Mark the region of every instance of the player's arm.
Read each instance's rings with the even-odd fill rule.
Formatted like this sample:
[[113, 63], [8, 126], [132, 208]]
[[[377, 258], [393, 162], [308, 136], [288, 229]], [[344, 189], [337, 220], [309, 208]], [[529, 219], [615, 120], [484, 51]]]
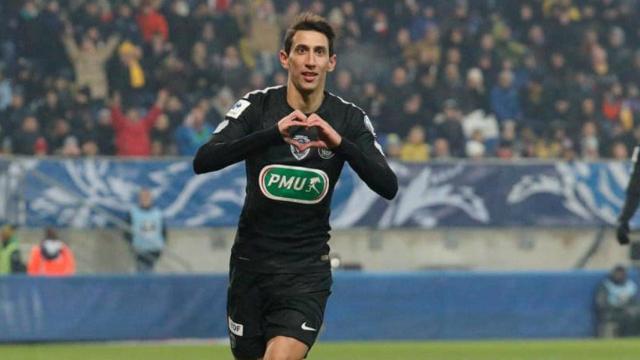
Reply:
[[345, 159], [363, 181], [374, 191], [386, 199], [394, 198], [398, 190], [397, 177], [388, 164], [380, 146], [376, 142], [373, 128], [367, 116], [362, 113], [358, 113], [358, 119], [351, 119], [349, 134], [340, 135], [325, 121], [315, 114], [310, 115], [306, 126], [318, 128], [319, 140], [307, 143], [306, 147], [313, 146], [330, 148]]
[[626, 191], [625, 201], [618, 219], [617, 236], [618, 242], [621, 244], [625, 244], [629, 243], [629, 234], [630, 230], [629, 225], [629, 221], [636, 211], [640, 202], [640, 162], [637, 160], [640, 152], [640, 146], [636, 146], [632, 157], [633, 165], [633, 169]]
[[397, 193], [398, 189], [398, 182], [395, 173], [391, 170], [380, 146], [375, 139], [375, 134], [372, 126], [367, 116], [363, 114], [363, 120], [355, 122], [358, 124], [357, 129], [353, 138], [343, 137], [342, 141], [336, 149], [336, 153], [342, 155], [348, 162], [362, 180], [374, 191], [386, 199], [393, 199]]
[[194, 173], [200, 174], [218, 170], [246, 159], [252, 153], [283, 141], [291, 141], [288, 137], [288, 131], [290, 127], [298, 125], [304, 120], [305, 116], [300, 111], [295, 111], [281, 119], [277, 124], [269, 128], [259, 129], [256, 124], [258, 120], [254, 108], [248, 100], [242, 99], [228, 112], [225, 119], [214, 132], [210, 140], [199, 148], [193, 161]]

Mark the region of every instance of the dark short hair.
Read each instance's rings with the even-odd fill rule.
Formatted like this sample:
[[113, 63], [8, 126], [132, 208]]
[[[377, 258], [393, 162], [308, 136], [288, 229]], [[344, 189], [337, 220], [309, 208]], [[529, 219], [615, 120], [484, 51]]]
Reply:
[[293, 37], [297, 31], [304, 31], [308, 30], [320, 32], [327, 37], [329, 45], [329, 55], [334, 55], [333, 44], [335, 37], [335, 33], [333, 29], [324, 17], [310, 12], [306, 12], [297, 16], [294, 22], [286, 31], [284, 39], [284, 51], [288, 54], [290, 53], [293, 40]]

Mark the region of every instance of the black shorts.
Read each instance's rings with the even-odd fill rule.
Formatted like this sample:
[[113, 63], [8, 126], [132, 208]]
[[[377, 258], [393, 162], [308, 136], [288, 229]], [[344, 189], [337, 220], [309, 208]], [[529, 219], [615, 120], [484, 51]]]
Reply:
[[264, 356], [267, 342], [275, 336], [285, 336], [294, 338], [306, 344], [310, 349], [315, 341], [322, 325], [325, 307], [329, 296], [332, 280], [330, 271], [308, 274], [269, 274], [249, 272], [232, 266], [230, 272], [230, 280], [227, 301], [227, 317], [231, 347], [234, 357], [255, 359]]

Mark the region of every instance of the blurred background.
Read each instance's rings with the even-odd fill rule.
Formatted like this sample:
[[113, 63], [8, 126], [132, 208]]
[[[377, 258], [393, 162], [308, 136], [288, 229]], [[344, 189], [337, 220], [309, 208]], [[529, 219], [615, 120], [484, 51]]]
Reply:
[[[3, 225], [0, 290], [0, 342], [224, 338], [226, 333], [224, 307], [229, 254], [246, 187], [242, 163], [212, 174], [193, 176], [190, 160], [238, 98], [253, 90], [287, 82], [277, 57], [284, 31], [299, 12], [309, 10], [325, 16], [336, 31], [337, 70], [328, 76], [328, 90], [365, 109], [399, 180], [400, 194], [391, 202], [372, 194], [350, 169], [346, 168], [333, 196], [331, 255], [336, 281], [321, 340], [401, 340], [519, 338], [580, 338], [637, 335], [640, 322], [636, 286], [640, 246], [619, 247], [612, 230], [624, 200], [633, 148], [640, 140], [640, 2], [635, 0], [386, 1], [204, 0], [4, 0], [0, 2], [0, 221]], [[148, 230], [160, 241], [141, 247], [135, 237]], [[54, 279], [34, 275], [71, 275]]]

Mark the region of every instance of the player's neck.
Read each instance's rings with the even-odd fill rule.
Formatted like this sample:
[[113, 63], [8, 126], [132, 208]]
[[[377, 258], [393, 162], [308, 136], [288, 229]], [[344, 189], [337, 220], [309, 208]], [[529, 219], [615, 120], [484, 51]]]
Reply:
[[308, 93], [302, 92], [289, 82], [287, 85], [287, 102], [291, 108], [301, 111], [306, 114], [310, 114], [316, 112], [320, 107], [324, 98], [324, 86], [320, 86], [313, 91]]

